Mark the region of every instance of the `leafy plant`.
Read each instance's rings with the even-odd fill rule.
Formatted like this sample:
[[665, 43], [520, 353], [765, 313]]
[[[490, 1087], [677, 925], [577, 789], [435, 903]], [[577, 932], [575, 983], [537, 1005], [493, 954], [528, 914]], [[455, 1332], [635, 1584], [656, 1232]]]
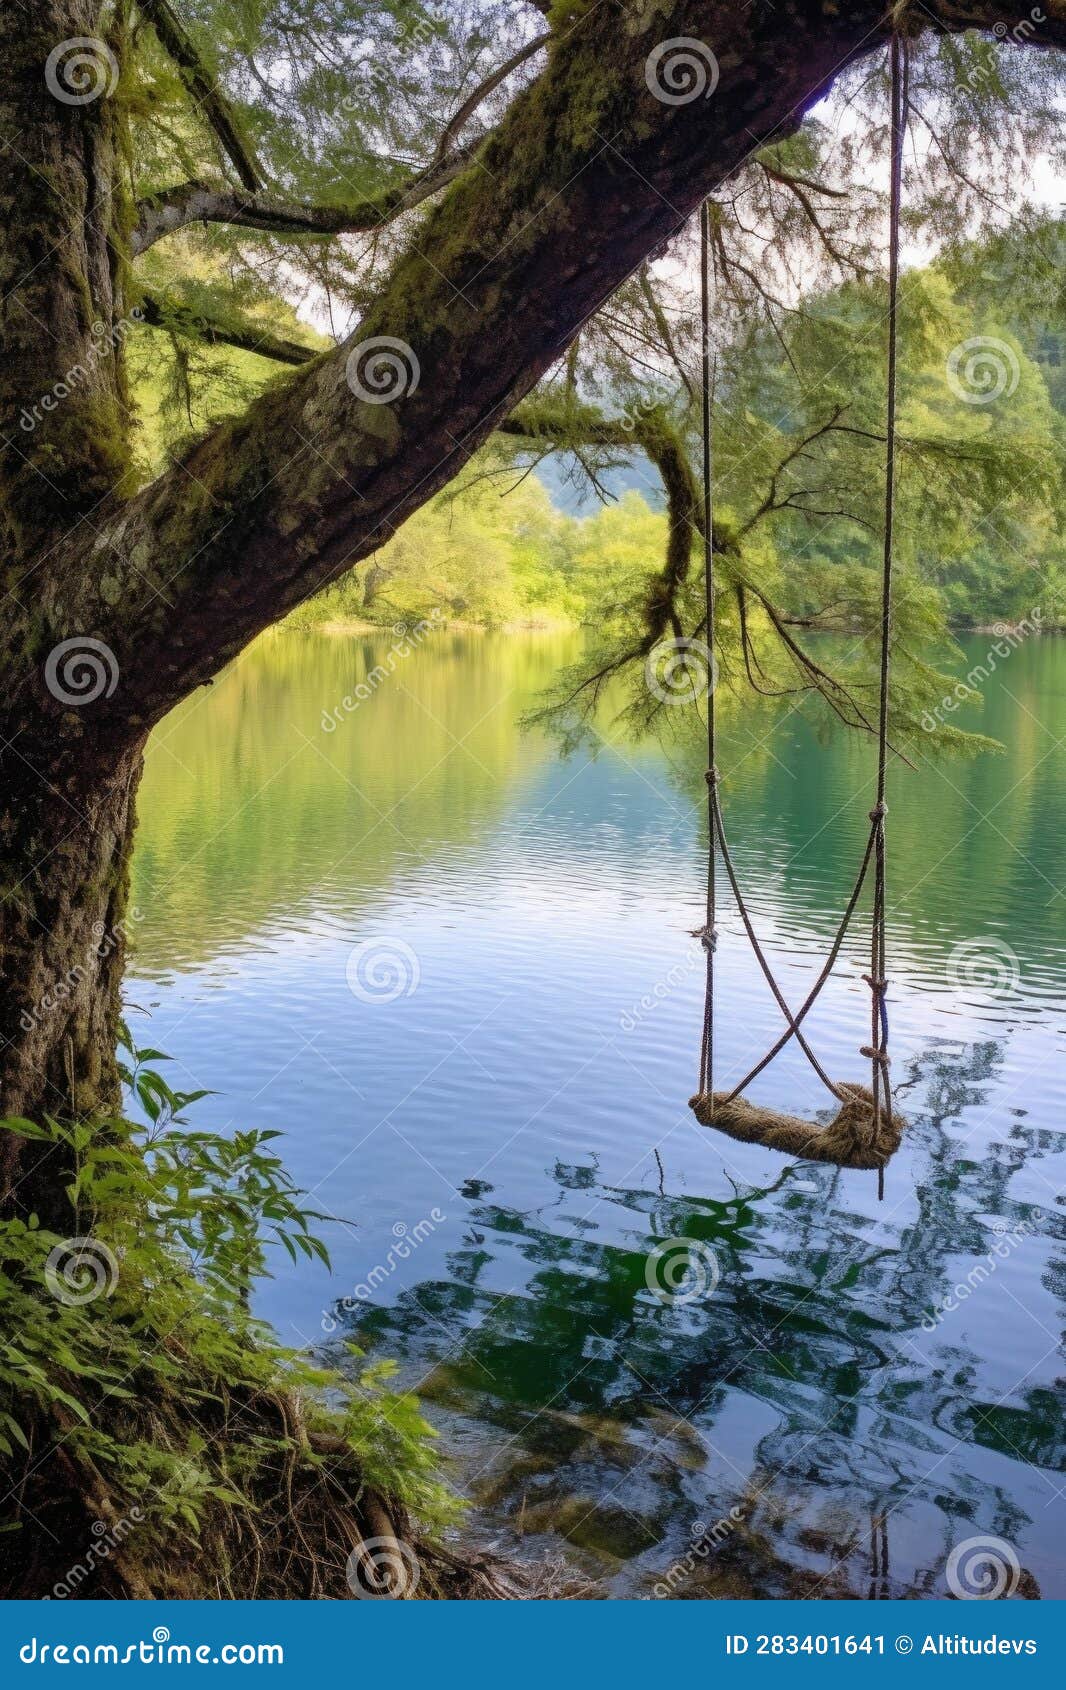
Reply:
[[[191, 1551], [219, 1510], [255, 1511], [277, 1491], [277, 1474], [296, 1461], [317, 1468], [316, 1436], [368, 1485], [436, 1527], [456, 1513], [451, 1495], [434, 1475], [430, 1429], [412, 1396], [386, 1390], [390, 1364], [377, 1362], [349, 1377], [283, 1345], [250, 1310], [251, 1288], [267, 1273], [266, 1250], [273, 1243], [329, 1265], [328, 1250], [311, 1226], [331, 1218], [308, 1206], [272, 1147], [279, 1134], [248, 1129], [231, 1136], [187, 1127], [185, 1111], [206, 1094], [175, 1091], [152, 1064], [168, 1060], [159, 1050], [137, 1049], [123, 1027], [124, 1078], [145, 1119], [0, 1121], [0, 1130], [33, 1140], [67, 1160], [72, 1236], [64, 1238], [31, 1215], [0, 1220], [0, 1459], [10, 1500], [2, 1529], [18, 1528], [25, 1476], [40, 1473], [48, 1439], [84, 1474], [87, 1495], [105, 1495], [117, 1513], [138, 1508], [137, 1553], [146, 1557], [185, 1543]], [[86, 1278], [86, 1260], [99, 1267], [98, 1284]], [[68, 1285], [62, 1261], [74, 1261]]]

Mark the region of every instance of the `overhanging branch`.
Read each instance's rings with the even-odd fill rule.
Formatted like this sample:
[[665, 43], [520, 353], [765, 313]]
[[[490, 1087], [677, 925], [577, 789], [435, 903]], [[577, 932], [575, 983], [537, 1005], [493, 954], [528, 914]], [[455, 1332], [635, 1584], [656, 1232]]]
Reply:
[[[294, 372], [192, 446], [181, 461], [133, 497], [93, 508], [91, 535], [78, 528], [40, 566], [47, 617], [41, 640], [92, 629], [113, 651], [122, 682], [80, 713], [84, 731], [128, 745], [241, 649], [254, 634], [369, 554], [455, 473], [562, 356], [579, 328], [757, 147], [788, 137], [844, 67], [881, 49], [893, 20], [880, 0], [807, 0], [779, 15], [735, 1], [677, 0], [655, 27], [676, 37], [729, 39], [713, 98], [675, 106], [656, 98], [645, 73], [654, 33], [621, 30], [613, 8], [590, 7], [558, 42], [541, 76], [518, 95], [495, 130], [408, 243], [350, 341]], [[954, 30], [1028, 17], [1023, 0], [930, 0], [915, 16]], [[1046, 0], [1040, 40], [1066, 46], [1066, 0]], [[100, 569], [85, 567], [86, 543], [107, 563], [109, 597], [99, 594]], [[43, 712], [58, 708], [35, 671], [35, 696]]]
[[135, 0], [140, 12], [151, 23], [162, 46], [178, 67], [184, 85], [211, 127], [245, 187], [253, 192], [264, 185], [265, 177], [251, 144], [243, 133], [230, 103], [207, 70], [192, 40], [167, 0]]

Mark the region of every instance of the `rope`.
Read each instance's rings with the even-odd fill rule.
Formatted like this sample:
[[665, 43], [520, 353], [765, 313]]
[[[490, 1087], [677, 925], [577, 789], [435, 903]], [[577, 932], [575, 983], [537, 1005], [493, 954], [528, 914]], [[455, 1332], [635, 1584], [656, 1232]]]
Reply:
[[700, 214], [701, 292], [701, 357], [703, 550], [706, 636], [708, 652], [707, 725], [707, 792], [708, 858], [705, 921], [701, 936], [706, 956], [706, 980], [700, 1062], [700, 1090], [709, 1094], [712, 1088], [713, 1046], [714, 956], [716, 943], [715, 820], [717, 793], [715, 686], [715, 588], [713, 553], [710, 309], [711, 274], [709, 204], [703, 201]]
[[[715, 829], [729, 880], [743, 923], [754, 953], [774, 996], [788, 1023], [786, 1039], [794, 1036], [818, 1076], [838, 1101], [843, 1101], [843, 1093], [828, 1076], [800, 1030], [799, 1018], [793, 1016], [774, 976], [756, 933], [740, 888], [724, 832], [720, 806], [715, 798], [714, 813]], [[730, 1095], [734, 1098], [743, 1087], [743, 1083]]]
[[[716, 944], [716, 845], [719, 849], [749, 942], [787, 1024], [786, 1031], [721, 1102], [732, 1105], [793, 1037], [824, 1084], [840, 1102], [845, 1092], [829, 1078], [800, 1028], [833, 971], [873, 861], [870, 973], [863, 976], [871, 991], [871, 1041], [860, 1050], [870, 1060], [874, 1140], [879, 1134], [883, 1110], [892, 1120], [892, 1096], [889, 1077], [886, 951], [886, 801], [890, 683], [897, 429], [897, 350], [902, 167], [910, 64], [903, 36], [893, 32], [890, 45], [891, 110], [890, 127], [889, 286], [887, 336], [885, 489], [882, 562], [876, 800], [870, 815], [871, 827], [859, 871], [825, 962], [801, 1008], [793, 1014], [775, 978], [752, 923], [729, 850], [720, 801], [714, 687], [715, 585], [713, 557], [710, 316], [711, 294], [711, 243], [709, 203], [702, 203], [700, 218], [703, 537], [705, 619], [711, 683], [707, 695], [707, 772], [708, 865], [705, 926], [698, 931], [706, 952], [706, 979], [700, 1059], [700, 1096], [710, 1107], [710, 1124], [714, 1125], [713, 1060], [714, 955]], [[883, 1197], [883, 1166], [878, 1168], [878, 1196]]]
[[[874, 848], [874, 831], [871, 827], [860, 869], [828, 956], [818, 977], [808, 996], [793, 1019], [790, 1015], [788, 1029], [730, 1093], [726, 1101], [731, 1101], [745, 1091], [754, 1078], [770, 1063], [793, 1036], [815, 1002], [831, 974], [851, 921], [865, 882]], [[839, 1089], [833, 1085], [834, 1094], [840, 1097]]]
[[[870, 975], [866, 978], [871, 990], [871, 1041], [867, 1052], [870, 1056], [875, 1132], [879, 1126], [882, 1106], [892, 1114], [888, 1050], [886, 932], [886, 837], [885, 832], [888, 737], [896, 452], [898, 304], [902, 166], [909, 78], [909, 58], [903, 36], [894, 31], [890, 48], [891, 86], [891, 142], [889, 268], [885, 484], [881, 616], [877, 784], [876, 801], [873, 813], [875, 832], [875, 866]], [[878, 1178], [878, 1196], [883, 1197], [883, 1168]]]

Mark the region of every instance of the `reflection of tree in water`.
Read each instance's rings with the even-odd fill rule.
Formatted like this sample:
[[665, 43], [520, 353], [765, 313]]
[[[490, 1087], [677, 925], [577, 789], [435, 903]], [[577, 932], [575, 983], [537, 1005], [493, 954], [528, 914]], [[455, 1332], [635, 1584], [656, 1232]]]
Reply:
[[[602, 1186], [596, 1167], [555, 1165], [555, 1202], [524, 1214], [494, 1204], [483, 1182], [470, 1191], [469, 1228], [448, 1262], [450, 1279], [418, 1284], [392, 1308], [369, 1311], [358, 1329], [429, 1372], [420, 1388], [444, 1417], [463, 1464], [462, 1478], [498, 1529], [502, 1519], [523, 1536], [562, 1535], [623, 1590], [645, 1590], [691, 1547], [691, 1533], [739, 1507], [744, 1520], [695, 1563], [679, 1588], [686, 1594], [942, 1594], [944, 1562], [954, 1542], [979, 1532], [1021, 1542], [1031, 1516], [996, 1481], [974, 1446], [1051, 1467], [1062, 1446], [1062, 1411], [1049, 1388], [1031, 1387], [1019, 1406], [999, 1407], [983, 1361], [962, 1349], [948, 1325], [926, 1334], [921, 1323], [955, 1282], [959, 1260], [984, 1257], [992, 1241], [989, 1216], [1016, 1227], [1032, 1213], [1009, 1197], [1010, 1180], [1035, 1148], [1021, 1123], [993, 1156], [970, 1160], [945, 1123], [983, 1100], [1000, 1052], [988, 1044], [929, 1050], [904, 1083], [930, 1105], [911, 1127], [918, 1175], [915, 1221], [898, 1235], [847, 1211], [847, 1178], [824, 1168], [786, 1167], [771, 1187], [718, 1200]], [[714, 1295], [684, 1303], [659, 1301], [647, 1286], [647, 1256], [655, 1240], [681, 1237], [711, 1246], [722, 1274]]]

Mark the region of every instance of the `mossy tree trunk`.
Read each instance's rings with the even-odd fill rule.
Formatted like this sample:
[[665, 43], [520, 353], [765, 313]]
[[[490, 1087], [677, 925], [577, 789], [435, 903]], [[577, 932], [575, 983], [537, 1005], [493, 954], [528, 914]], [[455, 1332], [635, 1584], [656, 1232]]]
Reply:
[[[122, 38], [100, 0], [35, 0], [31, 6], [5, 7], [0, 22], [0, 260], [3, 300], [0, 310], [0, 519], [4, 592], [0, 634], [0, 1113], [32, 1117], [88, 1112], [117, 1102], [115, 1051], [132, 806], [144, 733], [94, 722], [77, 700], [94, 679], [79, 663], [99, 659], [85, 639], [104, 641], [118, 604], [107, 591], [109, 547], [97, 545], [98, 514], [130, 493], [130, 417], [121, 357], [126, 319], [121, 104], [115, 97], [68, 104], [51, 90], [63, 70], [46, 68], [55, 49], [80, 38], [107, 39], [99, 63], [107, 80], [123, 58]], [[62, 1168], [35, 1168], [32, 1148], [19, 1167], [14, 1140], [0, 1139], [0, 1189], [12, 1205], [58, 1222], [65, 1211]], [[72, 634], [80, 640], [77, 652], [50, 654]]]
[[[127, 48], [118, 7], [95, 0], [23, 0], [0, 14], [0, 281], [0, 520], [5, 594], [0, 644], [5, 690], [0, 709], [0, 1112], [88, 1111], [111, 1102], [129, 834], [141, 749], [150, 727], [277, 617], [373, 551], [464, 462], [564, 350], [583, 322], [758, 145], [790, 134], [844, 66], [883, 47], [891, 15], [881, 0], [781, 0], [772, 8], [737, 0], [683, 0], [639, 9], [577, 3], [561, 23], [546, 67], [447, 191], [396, 265], [351, 341], [299, 370], [187, 451], [184, 461], [139, 491], [132, 488], [122, 346], [132, 295], [123, 121]], [[719, 76], [710, 97], [665, 104], [649, 88], [649, 53], [677, 38], [696, 39], [715, 54]], [[103, 40], [98, 98], [65, 101], [50, 87], [49, 57], [79, 37]], [[926, 0], [915, 21], [949, 29], [1012, 24], [1030, 16], [1020, 0]], [[364, 341], [404, 342], [403, 372], [388, 403], [360, 388]], [[11, 1162], [4, 1173], [9, 1202], [62, 1189], [62, 1172]], [[1037, 44], [1066, 46], [1066, 0], [1045, 0]]]
[[[3, 957], [0, 1015], [5, 1112], [39, 1121], [46, 1113], [65, 1119], [116, 1106], [119, 1100], [115, 1056], [122, 972], [129, 923], [128, 870], [135, 788], [142, 764], [139, 747], [98, 760], [92, 747], [84, 746], [84, 770], [77, 770], [65, 748], [46, 762], [40, 751], [23, 758], [20, 738], [3, 761], [4, 788], [0, 798], [0, 832], [4, 878]], [[65, 1176], [53, 1158], [37, 1167], [32, 1143], [18, 1165], [15, 1140], [6, 1133], [0, 1140], [0, 1180], [15, 1212], [34, 1213], [63, 1231]]]

